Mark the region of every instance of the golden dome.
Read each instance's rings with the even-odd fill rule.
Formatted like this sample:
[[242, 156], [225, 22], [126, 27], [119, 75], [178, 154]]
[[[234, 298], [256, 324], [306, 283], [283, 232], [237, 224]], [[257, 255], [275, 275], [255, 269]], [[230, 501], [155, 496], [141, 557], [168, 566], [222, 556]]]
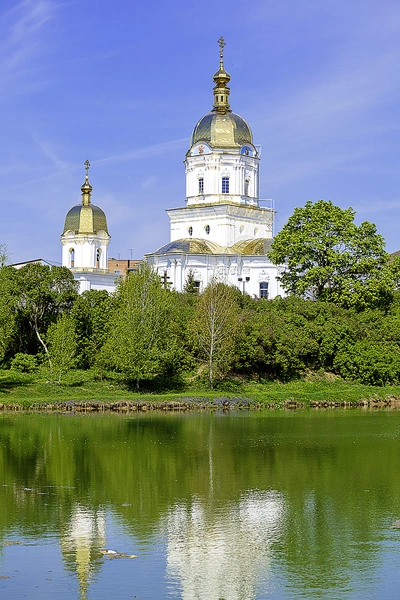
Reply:
[[211, 112], [203, 117], [196, 125], [193, 132], [191, 142], [191, 146], [199, 142], [206, 142], [210, 147], [221, 148], [238, 148], [246, 144], [253, 144], [251, 129], [244, 119], [240, 116], [232, 112], [228, 112], [224, 114], [219, 114], [216, 112]]
[[231, 247], [232, 252], [239, 255], [260, 255], [265, 256], [271, 249], [272, 239], [262, 238], [258, 238], [256, 239], [249, 239], [238, 242]]
[[156, 251], [154, 254], [161, 255], [172, 253], [195, 254], [225, 254], [227, 249], [220, 246], [217, 243], [197, 238], [185, 238], [177, 240], [168, 243]]
[[236, 243], [230, 247], [223, 247], [214, 242], [198, 238], [183, 238], [168, 243], [157, 250], [154, 254], [159, 255], [163, 255], [172, 253], [183, 254], [207, 254], [218, 255], [222, 254], [264, 256], [271, 250], [272, 239], [263, 238], [251, 239], [247, 239]]
[[95, 205], [91, 204], [91, 197], [92, 187], [88, 179], [89, 160], [85, 162], [86, 171], [85, 182], [81, 187], [82, 195], [82, 203], [74, 206], [69, 210], [66, 216], [63, 232], [72, 231], [77, 234], [97, 234], [100, 230], [108, 234], [108, 230], [106, 216], [102, 209]]
[[214, 95], [214, 103], [212, 111], [199, 120], [194, 129], [191, 140], [191, 146], [199, 142], [205, 142], [210, 146], [216, 148], [238, 148], [246, 144], [253, 144], [251, 128], [241, 116], [232, 112], [230, 108], [229, 99], [230, 88], [228, 86], [230, 79], [230, 75], [225, 71], [223, 59], [223, 51], [225, 43], [222, 37], [218, 41], [220, 48], [220, 65], [218, 71], [214, 74], [213, 79], [216, 84], [213, 91]]
[[96, 234], [100, 231], [105, 231], [108, 235], [108, 230], [106, 216], [102, 209], [95, 205], [91, 204], [88, 206], [84, 206], [81, 204], [73, 207], [69, 210], [66, 216], [63, 233], [69, 231], [73, 231], [74, 233], [91, 234]]

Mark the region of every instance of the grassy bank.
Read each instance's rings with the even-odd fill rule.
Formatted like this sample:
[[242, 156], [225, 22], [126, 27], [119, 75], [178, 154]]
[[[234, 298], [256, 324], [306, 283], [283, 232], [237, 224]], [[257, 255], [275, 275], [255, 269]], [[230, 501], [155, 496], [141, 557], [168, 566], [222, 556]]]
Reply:
[[0, 409], [25, 408], [36, 408], [54, 405], [73, 407], [77, 403], [88, 403], [99, 402], [117, 407], [118, 403], [139, 404], [143, 403], [159, 405], [166, 408], [168, 404], [172, 407], [182, 404], [196, 406], [246, 406], [250, 405], [269, 406], [317, 405], [367, 402], [373, 405], [381, 402], [400, 398], [400, 386], [374, 387], [344, 381], [340, 379], [314, 375], [307, 378], [286, 383], [275, 382], [227, 381], [212, 392], [202, 383], [183, 385], [178, 389], [162, 393], [136, 392], [117, 379], [97, 380], [90, 371], [74, 371], [68, 374], [61, 384], [48, 382], [36, 375], [18, 373], [11, 371], [0, 371]]

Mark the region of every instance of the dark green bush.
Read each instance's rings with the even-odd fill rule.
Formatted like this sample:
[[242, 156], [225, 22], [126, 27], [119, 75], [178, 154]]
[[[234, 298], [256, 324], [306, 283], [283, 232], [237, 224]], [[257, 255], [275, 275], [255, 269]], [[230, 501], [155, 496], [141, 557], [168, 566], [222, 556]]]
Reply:
[[336, 355], [334, 361], [334, 366], [337, 371], [343, 378], [356, 381], [363, 384], [375, 385], [398, 384], [400, 381], [400, 350], [397, 345], [386, 342], [373, 342], [366, 340], [355, 342], [352, 346], [343, 347]]
[[14, 357], [11, 362], [11, 369], [23, 373], [32, 373], [36, 371], [38, 367], [36, 356], [29, 354], [21, 353], [17, 353]]

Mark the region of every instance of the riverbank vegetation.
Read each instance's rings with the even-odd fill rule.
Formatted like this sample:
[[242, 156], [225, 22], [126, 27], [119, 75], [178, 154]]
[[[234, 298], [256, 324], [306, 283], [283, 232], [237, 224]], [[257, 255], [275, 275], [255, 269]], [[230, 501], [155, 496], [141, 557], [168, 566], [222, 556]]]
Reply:
[[306, 376], [286, 383], [264, 380], [255, 381], [226, 379], [218, 383], [217, 389], [210, 390], [207, 382], [202, 383], [194, 382], [184, 385], [179, 389], [167, 389], [155, 391], [143, 390], [139, 392], [127, 382], [123, 382], [120, 377], [111, 373], [100, 381], [97, 371], [73, 369], [65, 376], [60, 384], [55, 384], [36, 373], [21, 373], [5, 369], [0, 371], [0, 410], [31, 409], [72, 410], [102, 411], [107, 410], [123, 411], [127, 410], [148, 409], [150, 404], [156, 407], [175, 409], [247, 407], [278, 407], [314, 406], [323, 407], [357, 405], [376, 407], [386, 403], [398, 407], [400, 397], [400, 386], [371, 386], [345, 381], [339, 377], [334, 378], [328, 374], [319, 375], [310, 373]]
[[66, 268], [29, 264], [18, 270], [5, 266], [8, 254], [0, 244], [0, 369], [0, 395], [10, 399], [28, 403], [35, 400], [128, 399], [138, 394], [153, 398], [201, 397], [211, 400], [239, 397], [254, 402], [344, 402], [365, 399], [377, 400], [400, 395], [400, 257], [390, 260], [384, 248], [384, 241], [372, 223], [355, 224], [353, 209], [345, 210], [321, 200], [297, 209], [273, 242], [269, 256], [274, 264], [286, 264], [279, 280], [289, 296], [272, 300], [253, 298], [215, 278], [199, 295], [192, 272], [188, 277], [183, 294], [169, 290], [166, 276], [161, 278], [145, 263], [119, 283], [114, 294], [93, 290], [78, 295], [72, 272]]
[[18, 271], [9, 267], [0, 268], [0, 356], [2, 363], [0, 374], [0, 404], [19, 402], [27, 406], [41, 401], [52, 402], [72, 400], [117, 400], [141, 398], [156, 400], [200, 397], [213, 402], [219, 398], [245, 398], [254, 403], [315, 402], [352, 402], [362, 399], [376, 400], [400, 395], [400, 293], [393, 291], [389, 301], [382, 306], [361, 310], [321, 300], [304, 299], [294, 295], [272, 300], [254, 299], [216, 280], [201, 296], [189, 284], [184, 294], [174, 293], [145, 265], [120, 283], [116, 294], [93, 290], [78, 296], [73, 276], [68, 269], [29, 264]]

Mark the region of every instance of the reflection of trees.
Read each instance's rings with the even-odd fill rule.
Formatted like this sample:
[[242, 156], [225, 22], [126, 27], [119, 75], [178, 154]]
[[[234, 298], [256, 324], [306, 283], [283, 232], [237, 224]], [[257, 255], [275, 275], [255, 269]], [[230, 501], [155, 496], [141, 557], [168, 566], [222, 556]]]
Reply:
[[[0, 537], [4, 539], [11, 529], [37, 537], [50, 530], [68, 537], [68, 524], [80, 510], [96, 519], [103, 506], [110, 507], [118, 521], [139, 540], [146, 541], [162, 522], [169, 526], [181, 515], [178, 525], [195, 539], [197, 514], [201, 516], [203, 531], [223, 527], [229, 534], [229, 522], [237, 522], [239, 508], [250, 498], [248, 490], [258, 490], [259, 498], [283, 498], [285, 510], [280, 527], [279, 539], [274, 537], [265, 546], [264, 563], [277, 549], [280, 566], [294, 585], [318, 591], [322, 581], [326, 588], [335, 587], [335, 581], [347, 581], [357, 565], [372, 566], [376, 558], [375, 532], [388, 526], [397, 513], [400, 484], [398, 476], [398, 435], [396, 415], [385, 413], [362, 415], [356, 411], [348, 413], [243, 413], [225, 416], [205, 414], [150, 414], [131, 417], [107, 416], [79, 416], [3, 415], [0, 422], [1, 495], [0, 500]], [[248, 533], [249, 521], [245, 520], [231, 540], [252, 540], [256, 532]], [[169, 559], [170, 574], [183, 572], [179, 564]], [[184, 556], [187, 549], [183, 543], [177, 550], [172, 556]], [[206, 558], [212, 550], [205, 540], [201, 552]], [[170, 535], [168, 543], [171, 551], [177, 542]], [[93, 552], [97, 542], [91, 546], [90, 563], [95, 560]], [[254, 571], [248, 581], [257, 577]]]

